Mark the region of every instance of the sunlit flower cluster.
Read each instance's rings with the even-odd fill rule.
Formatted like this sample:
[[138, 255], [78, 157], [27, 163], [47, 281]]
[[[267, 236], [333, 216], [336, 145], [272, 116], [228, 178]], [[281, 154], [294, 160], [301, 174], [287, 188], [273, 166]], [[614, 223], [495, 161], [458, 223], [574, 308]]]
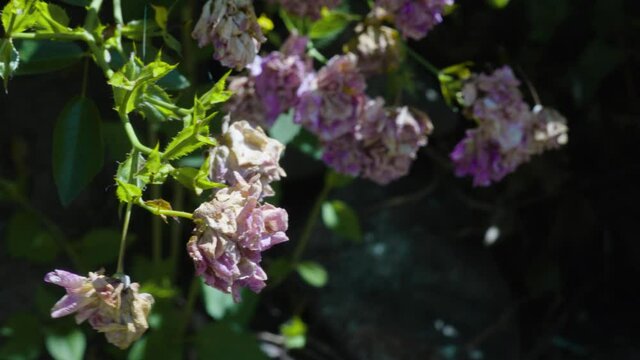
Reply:
[[474, 75], [463, 87], [461, 97], [465, 115], [477, 121], [478, 127], [466, 131], [465, 137], [456, 146], [450, 156], [454, 163], [456, 176], [472, 175], [475, 186], [487, 186], [500, 180], [513, 171], [520, 165], [530, 160], [532, 155], [539, 154], [548, 149], [556, 148], [566, 143], [568, 139], [565, 118], [555, 110], [537, 106], [532, 109], [524, 100], [519, 88], [520, 83], [508, 66], [496, 70], [490, 75], [484, 74]]
[[239, 70], [253, 62], [260, 48], [260, 44], [266, 41], [257, 20], [251, 0], [209, 0], [204, 5], [201, 16], [194, 29], [192, 35], [198, 42], [200, 48], [211, 44], [214, 49], [213, 57], [225, 66]]
[[87, 321], [97, 331], [105, 334], [107, 341], [122, 349], [128, 348], [132, 342], [140, 338], [148, 328], [147, 318], [154, 300], [150, 294], [144, 293], [139, 293], [139, 283], [128, 283], [128, 276], [122, 280], [105, 276], [100, 272], [90, 272], [88, 277], [81, 276], [62, 270], [56, 270], [45, 275], [45, 281], [65, 288], [67, 294], [60, 299], [54, 306], [51, 312], [53, 319], [68, 315], [75, 314], [75, 319], [78, 324]]
[[322, 8], [325, 7], [329, 9], [337, 7], [341, 2], [341, 0], [315, 0], [311, 1], [291, 0], [270, 0], [273, 2], [277, 2], [288, 12], [296, 16], [310, 18], [314, 20], [320, 18]]

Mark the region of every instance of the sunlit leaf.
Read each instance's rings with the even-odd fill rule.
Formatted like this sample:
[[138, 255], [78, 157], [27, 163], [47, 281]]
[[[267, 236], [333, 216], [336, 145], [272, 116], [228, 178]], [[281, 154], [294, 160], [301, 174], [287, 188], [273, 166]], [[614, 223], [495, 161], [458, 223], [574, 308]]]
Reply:
[[293, 110], [290, 111], [282, 114], [277, 118], [275, 123], [269, 130], [269, 135], [280, 142], [285, 145], [292, 141], [298, 134], [301, 129], [301, 125], [293, 123]]
[[322, 208], [322, 218], [324, 223], [327, 228], [346, 238], [355, 241], [361, 241], [362, 237], [362, 233], [357, 213], [347, 204], [339, 200], [334, 200], [323, 203]]
[[142, 190], [133, 184], [125, 183], [119, 180], [116, 180], [117, 184], [118, 184], [116, 192], [118, 198], [121, 202], [128, 203], [133, 203], [142, 196]]
[[66, 334], [57, 334], [55, 333], [47, 334], [45, 341], [48, 352], [55, 360], [83, 360], [86, 346], [86, 339], [82, 331], [75, 329]]
[[0, 76], [3, 80], [5, 91], [7, 91], [8, 85], [8, 81], [19, 66], [19, 54], [16, 50], [12, 43], [11, 39], [2, 39], [0, 42]]
[[83, 51], [81, 47], [75, 43], [43, 40], [22, 40], [16, 42], [16, 48], [20, 57], [20, 66], [16, 72], [17, 75], [39, 74], [59, 70], [77, 63], [83, 56]]
[[321, 287], [325, 286], [328, 280], [328, 274], [322, 265], [315, 262], [309, 261], [305, 261], [297, 265], [296, 269], [301, 278], [310, 285], [317, 287]]
[[284, 339], [285, 348], [292, 349], [304, 348], [306, 344], [306, 339], [307, 327], [303, 320], [297, 316], [280, 326], [280, 332]]

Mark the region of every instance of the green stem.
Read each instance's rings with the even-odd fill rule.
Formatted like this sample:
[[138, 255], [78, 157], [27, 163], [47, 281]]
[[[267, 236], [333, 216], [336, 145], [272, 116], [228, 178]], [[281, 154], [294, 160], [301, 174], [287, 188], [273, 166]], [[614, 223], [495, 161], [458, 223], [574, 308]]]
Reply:
[[[180, 247], [183, 243], [181, 240], [182, 224], [179, 222], [174, 222], [171, 224], [170, 235], [170, 259], [172, 271], [171, 271], [174, 281], [177, 277], [178, 263], [180, 251]], [[173, 189], [173, 195], [172, 204], [177, 208], [184, 208], [184, 187], [175, 181]]]
[[[155, 215], [151, 220], [152, 253], [153, 262], [157, 265], [159, 265], [162, 258], [162, 228], [161, 219]], [[148, 141], [152, 144], [156, 144], [158, 140], [157, 133], [157, 123], [148, 123]], [[150, 188], [150, 195], [152, 199], [160, 199], [162, 196], [162, 184], [154, 184], [149, 186]]]
[[146, 154], [150, 153], [154, 150], [142, 144], [137, 137], [135, 130], [129, 120], [128, 116], [121, 114], [121, 120], [123, 124], [126, 133], [132, 145], [138, 150]]
[[121, 26], [124, 25], [123, 17], [122, 13], [121, 4], [121, 0], [113, 0], [113, 9], [114, 19], [117, 25]]
[[292, 263], [294, 267], [300, 260], [308, 244], [310, 238], [319, 216], [322, 205], [326, 199], [332, 188], [331, 183], [326, 177], [325, 179], [324, 185], [317, 197], [303, 229], [303, 231], [299, 241], [292, 255]]
[[405, 45], [405, 48], [408, 54], [417, 62], [430, 72], [437, 77], [440, 73], [440, 70], [421, 56], [407, 45]]
[[181, 211], [171, 210], [160, 209], [156, 207], [150, 206], [144, 203], [143, 199], [138, 199], [137, 205], [156, 215], [162, 215], [172, 217], [180, 217], [190, 219], [194, 218], [191, 213]]
[[197, 297], [199, 294], [201, 286], [200, 285], [200, 281], [198, 277], [194, 277], [190, 285], [188, 292], [185, 309], [182, 317], [183, 321], [180, 328], [178, 332], [179, 337], [183, 337], [186, 330], [191, 320], [191, 318]]
[[126, 240], [132, 209], [132, 203], [128, 203], [126, 208], [120, 244], [116, 274], [123, 274], [124, 272], [123, 266], [126, 244]]
[[97, 27], [98, 21], [98, 14], [102, 4], [103, 0], [92, 0], [92, 1], [88, 9], [88, 13], [85, 21], [84, 28], [89, 31], [93, 31]]
[[191, 112], [187, 109], [178, 106], [174, 104], [170, 103], [148, 96], [144, 96], [144, 100], [154, 105], [164, 108], [173, 112], [181, 117], [191, 116]]

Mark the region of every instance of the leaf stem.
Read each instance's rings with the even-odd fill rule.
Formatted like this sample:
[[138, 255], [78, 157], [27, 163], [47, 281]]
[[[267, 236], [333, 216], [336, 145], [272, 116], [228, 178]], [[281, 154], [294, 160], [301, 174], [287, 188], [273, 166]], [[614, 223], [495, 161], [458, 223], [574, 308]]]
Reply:
[[180, 217], [190, 219], [194, 218], [192, 214], [187, 212], [172, 210], [158, 209], [160, 208], [150, 206], [144, 203], [143, 199], [138, 199], [137, 205], [156, 215], [161, 215], [173, 217]]
[[419, 54], [412, 49], [407, 45], [405, 43], [405, 48], [408, 54], [417, 62], [430, 72], [436, 77], [440, 74], [440, 70], [435, 66], [425, 59]]
[[183, 322], [180, 327], [177, 335], [181, 338], [183, 337], [188, 325], [189, 325], [195, 304], [197, 296], [199, 295], [201, 286], [200, 281], [198, 277], [194, 277], [191, 283], [189, 288], [187, 297], [186, 304], [182, 318]]
[[154, 105], [170, 110], [176, 114], [182, 117], [191, 116], [191, 111], [187, 109], [183, 108], [171, 103], [166, 102], [156, 98], [148, 96], [144, 96], [144, 100]]
[[132, 145], [138, 150], [146, 154], [150, 153], [154, 150], [142, 144], [139, 140], [136, 134], [135, 130], [129, 120], [128, 116], [121, 114], [121, 120], [123, 124], [126, 133]]
[[120, 26], [124, 25], [121, 4], [121, 0], [113, 0], [113, 11], [114, 19], [117, 25]]
[[325, 178], [324, 185], [317, 197], [308, 217], [297, 245], [292, 255], [292, 260], [293, 268], [299, 262], [307, 246], [307, 245], [318, 219], [322, 205], [326, 199], [332, 188], [331, 182], [326, 176]]
[[128, 202], [126, 209], [123, 225], [119, 251], [117, 267], [116, 272], [118, 274], [123, 274], [124, 272], [123, 266], [126, 244], [126, 240], [132, 209], [132, 204]]
[[84, 28], [90, 30], [88, 31], [93, 31], [97, 27], [98, 21], [98, 13], [101, 7], [103, 0], [92, 0], [92, 1], [88, 9], [88, 13], [85, 21]]

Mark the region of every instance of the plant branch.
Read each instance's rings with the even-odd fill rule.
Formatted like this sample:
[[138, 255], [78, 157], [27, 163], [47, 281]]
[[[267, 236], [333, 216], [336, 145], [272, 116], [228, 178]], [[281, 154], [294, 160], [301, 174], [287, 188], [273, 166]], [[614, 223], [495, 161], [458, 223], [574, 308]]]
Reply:
[[144, 100], [154, 105], [164, 108], [173, 112], [181, 117], [191, 116], [191, 112], [187, 109], [183, 108], [171, 103], [166, 102], [156, 98], [148, 96], [144, 96]]
[[113, 0], [113, 11], [114, 19], [117, 25], [120, 26], [124, 25], [121, 4], [121, 0]]
[[325, 178], [324, 186], [318, 195], [308, 217], [296, 248], [294, 250], [292, 257], [292, 264], [295, 266], [300, 260], [307, 246], [307, 245], [318, 219], [322, 205], [326, 199], [332, 187], [330, 181]]
[[425, 59], [419, 54], [412, 49], [407, 45], [405, 43], [405, 48], [407, 52], [412, 58], [435, 76], [438, 77], [439, 73], [440, 75], [440, 70], [435, 66]]
[[194, 218], [192, 214], [187, 212], [172, 210], [168, 210], [162, 209], [145, 204], [142, 199], [138, 199], [137, 205], [156, 215], [162, 215], [172, 217], [180, 217], [190, 219]]
[[117, 267], [116, 272], [118, 274], [123, 274], [124, 272], [123, 267], [124, 257], [126, 245], [126, 241], [132, 209], [132, 203], [127, 204], [123, 225], [119, 251]]

